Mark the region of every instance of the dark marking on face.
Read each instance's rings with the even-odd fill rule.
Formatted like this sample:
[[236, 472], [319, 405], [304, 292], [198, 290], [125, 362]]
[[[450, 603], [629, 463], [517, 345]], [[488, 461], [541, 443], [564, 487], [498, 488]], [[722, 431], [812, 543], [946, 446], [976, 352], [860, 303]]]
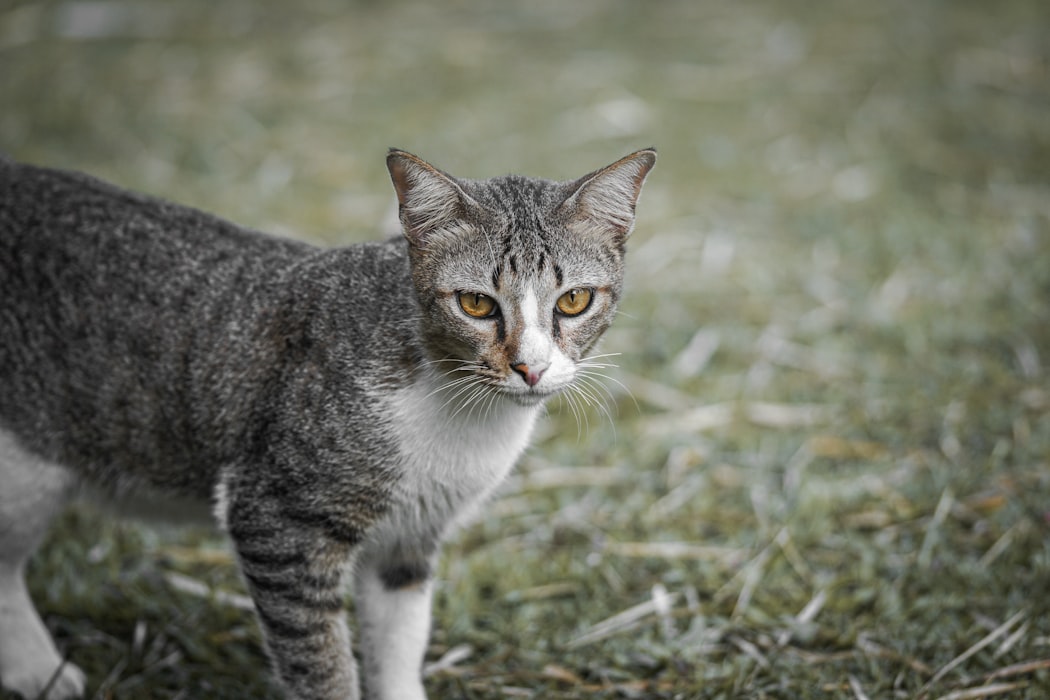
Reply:
[[502, 312], [494, 317], [496, 334], [497, 340], [500, 345], [506, 342], [506, 328], [505, 319]]

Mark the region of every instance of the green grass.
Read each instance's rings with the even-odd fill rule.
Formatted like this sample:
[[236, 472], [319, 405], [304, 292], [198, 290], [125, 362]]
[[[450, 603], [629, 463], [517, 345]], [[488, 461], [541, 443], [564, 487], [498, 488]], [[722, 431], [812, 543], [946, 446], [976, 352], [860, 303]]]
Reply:
[[[653, 143], [661, 157], [641, 199], [624, 310], [603, 346], [621, 364], [607, 404], [613, 420], [593, 410], [581, 430], [567, 407], [556, 406], [517, 473], [481, 517], [448, 545], [441, 570], [429, 662], [452, 659], [426, 681], [433, 698], [1046, 697], [1050, 690], [1050, 244], [1050, 11], [1041, 2], [685, 2], [411, 3], [157, 1], [128, 3], [8, 3], [0, 12], [0, 148], [24, 160], [81, 169], [264, 229], [330, 243], [371, 239], [389, 230], [393, 203], [382, 159], [387, 145], [408, 148], [461, 176], [484, 177], [508, 171], [569, 178]], [[185, 575], [215, 590], [243, 593], [222, 541], [208, 531], [157, 531], [79, 507], [61, 520], [28, 574], [46, 620], [99, 698], [273, 697], [253, 620], [236, 606], [174, 588], [170, 574]]]

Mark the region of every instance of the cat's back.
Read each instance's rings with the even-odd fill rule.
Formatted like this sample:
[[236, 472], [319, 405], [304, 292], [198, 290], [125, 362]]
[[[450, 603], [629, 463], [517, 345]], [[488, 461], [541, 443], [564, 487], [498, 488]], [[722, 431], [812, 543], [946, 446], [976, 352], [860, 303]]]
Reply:
[[204, 409], [188, 405], [207, 386], [228, 375], [230, 364], [239, 360], [237, 344], [279, 292], [284, 272], [317, 252], [309, 245], [253, 232], [194, 209], [125, 190], [86, 175], [0, 160], [0, 429], [13, 430], [44, 454], [67, 461], [110, 462], [119, 450], [129, 462], [159, 462], [159, 455], [189, 450], [201, 439], [197, 415]]
[[11, 274], [11, 292], [18, 293], [17, 285], [55, 287], [55, 291], [88, 290], [93, 286], [118, 296], [124, 294], [133, 297], [143, 291], [142, 280], [152, 274], [152, 287], [173, 291], [176, 287], [199, 288], [226, 274], [246, 274], [308, 253], [307, 245], [248, 231], [205, 212], [120, 188], [82, 173], [44, 168], [0, 159], [0, 268]]
[[311, 246], [250, 231], [198, 210], [123, 189], [84, 174], [0, 161], [0, 357], [11, 372], [23, 371], [25, 363], [61, 356], [60, 370], [79, 358], [87, 364], [101, 354], [117, 360], [121, 355], [150, 357], [199, 330], [202, 324], [213, 326], [218, 319], [251, 311], [242, 305], [257, 305], [278, 282], [281, 272], [315, 251]]

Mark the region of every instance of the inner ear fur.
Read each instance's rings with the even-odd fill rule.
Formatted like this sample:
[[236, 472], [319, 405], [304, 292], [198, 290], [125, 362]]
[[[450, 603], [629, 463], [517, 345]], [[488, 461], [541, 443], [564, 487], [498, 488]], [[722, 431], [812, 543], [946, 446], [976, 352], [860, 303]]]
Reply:
[[391, 149], [387, 157], [387, 165], [399, 204], [399, 216], [404, 234], [412, 245], [424, 248], [431, 233], [455, 220], [464, 218], [471, 200], [454, 178], [411, 153], [397, 149]]
[[656, 150], [652, 147], [631, 153], [610, 165], [582, 177], [569, 185], [569, 195], [560, 207], [569, 219], [613, 232], [625, 237], [629, 235], [634, 225], [636, 204], [646, 178], [656, 161]]

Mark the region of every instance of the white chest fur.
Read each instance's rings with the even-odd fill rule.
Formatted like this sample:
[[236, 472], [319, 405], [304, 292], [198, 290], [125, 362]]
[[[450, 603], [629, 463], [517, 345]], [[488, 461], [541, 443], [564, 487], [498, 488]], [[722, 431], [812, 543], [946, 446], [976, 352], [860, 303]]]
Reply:
[[468, 406], [449, 400], [449, 391], [442, 390], [436, 379], [419, 382], [388, 397], [392, 430], [398, 445], [404, 472], [397, 491], [401, 518], [414, 516], [430, 521], [435, 518], [449, 522], [462, 518], [503, 480], [526, 447], [541, 406], [523, 406], [503, 397], [488, 397]]

